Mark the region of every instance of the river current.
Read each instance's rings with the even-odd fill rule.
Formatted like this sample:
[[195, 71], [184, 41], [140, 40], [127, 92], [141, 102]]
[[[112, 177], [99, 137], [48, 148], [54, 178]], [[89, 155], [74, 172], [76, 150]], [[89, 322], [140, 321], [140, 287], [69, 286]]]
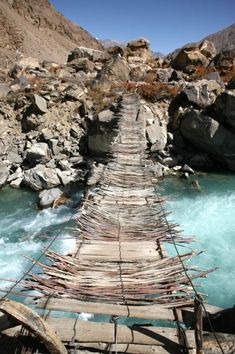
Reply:
[[[223, 307], [229, 307], [235, 305], [235, 229], [234, 222], [235, 200], [235, 176], [229, 175], [204, 175], [198, 178], [202, 191], [195, 190], [191, 185], [176, 178], [167, 178], [159, 185], [165, 190], [163, 194], [171, 196], [165, 207], [172, 212], [168, 219], [181, 225], [185, 235], [196, 235], [196, 242], [190, 244], [194, 251], [206, 251], [199, 256], [190, 261], [201, 269], [207, 269], [218, 267], [218, 269], [199, 282], [202, 286], [198, 290], [209, 295], [207, 301], [212, 304]], [[65, 206], [54, 209], [38, 210], [36, 206], [36, 196], [33, 192], [26, 190], [14, 190], [6, 187], [0, 191], [0, 296], [4, 294], [4, 290], [12, 284], [3, 280], [6, 279], [16, 280], [28, 269], [31, 263], [25, 256], [36, 258], [51, 238], [58, 234], [60, 238], [53, 244], [53, 249], [63, 253], [67, 252], [75, 246], [75, 240], [70, 227], [75, 225], [71, 218], [76, 210]], [[75, 198], [78, 202], [81, 197], [82, 191], [77, 191]], [[174, 253], [173, 248], [168, 245], [169, 252]], [[180, 249], [182, 253], [188, 249]]]

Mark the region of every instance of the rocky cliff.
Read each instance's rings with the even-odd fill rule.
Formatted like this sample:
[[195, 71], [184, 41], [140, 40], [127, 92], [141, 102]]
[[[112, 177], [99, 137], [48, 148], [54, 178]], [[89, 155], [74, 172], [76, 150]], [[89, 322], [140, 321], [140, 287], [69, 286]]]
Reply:
[[66, 62], [68, 52], [77, 46], [84, 46], [92, 48], [101, 49], [101, 44], [86, 31], [73, 23], [57, 12], [53, 6], [46, 0], [42, 0], [38, 1], [34, 0], [0, 0], [0, 66], [4, 66], [16, 59], [21, 53], [27, 56], [33, 56], [41, 60], [54, 60], [60, 63]]

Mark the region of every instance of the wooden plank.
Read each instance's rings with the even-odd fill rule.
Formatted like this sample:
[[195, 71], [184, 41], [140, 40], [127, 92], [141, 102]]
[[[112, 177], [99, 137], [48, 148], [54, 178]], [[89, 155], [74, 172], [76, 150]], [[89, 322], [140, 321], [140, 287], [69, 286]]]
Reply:
[[[117, 324], [116, 326], [112, 323], [107, 323], [87, 321], [65, 318], [60, 319], [56, 318], [48, 317], [47, 322], [56, 332], [57, 334], [63, 342], [69, 342], [73, 339], [74, 342], [82, 343], [85, 342], [115, 343], [115, 339], [120, 344], [135, 344], [148, 345], [163, 346], [165, 345], [177, 347], [179, 343], [176, 328], [161, 327], [147, 326], [143, 325], [129, 326]], [[188, 331], [188, 343], [190, 348], [195, 348], [194, 331]]]
[[115, 315], [120, 316], [134, 318], [139, 318], [153, 320], [165, 320], [174, 321], [174, 315], [172, 310], [160, 305], [133, 306], [120, 305], [99, 303], [97, 302], [84, 302], [73, 299], [60, 299], [52, 298], [48, 299], [46, 298], [42, 298], [34, 302], [38, 308], [46, 308], [50, 310], [55, 310], [59, 311], [80, 313], [81, 312], [85, 312], [93, 314]]
[[142, 354], [182, 354], [182, 351], [180, 346], [171, 348], [147, 345], [125, 344], [116, 344], [118, 345], [113, 344], [107, 347], [107, 345], [103, 343], [82, 343], [81, 347], [86, 348], [90, 348], [99, 350], [103, 351], [107, 351], [113, 353], [117, 352], [118, 353]]

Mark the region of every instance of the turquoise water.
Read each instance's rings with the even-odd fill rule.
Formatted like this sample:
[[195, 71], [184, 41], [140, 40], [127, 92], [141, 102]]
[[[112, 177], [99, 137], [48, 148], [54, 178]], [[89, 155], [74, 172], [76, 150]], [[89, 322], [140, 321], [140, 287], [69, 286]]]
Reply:
[[[208, 278], [200, 281], [203, 286], [199, 290], [208, 294], [208, 302], [218, 306], [227, 307], [235, 305], [235, 269], [234, 265], [235, 243], [234, 213], [235, 207], [235, 176], [225, 175], [205, 175], [198, 178], [201, 186], [201, 192], [196, 191], [193, 187], [176, 178], [167, 178], [161, 185], [165, 190], [165, 195], [171, 195], [171, 199], [167, 203], [167, 208], [173, 212], [168, 218], [182, 225], [185, 235], [196, 235], [197, 242], [190, 245], [194, 250], [205, 251], [202, 255], [194, 258], [192, 262], [201, 268], [209, 268], [220, 267], [217, 271], [208, 275]], [[55, 234], [63, 238], [56, 241], [52, 248], [62, 253], [66, 253], [75, 247], [75, 240], [69, 227], [74, 225], [71, 218], [75, 210], [64, 206], [54, 209], [38, 210], [36, 206], [37, 195], [27, 190], [17, 190], [7, 188], [0, 190], [0, 296], [5, 293], [1, 292], [8, 288], [11, 283], [4, 281], [4, 279], [16, 280], [26, 271], [32, 263], [23, 256], [36, 258]], [[79, 200], [82, 191], [78, 191], [75, 199]], [[172, 253], [172, 247], [168, 247]], [[183, 252], [188, 250], [182, 249]]]
[[[214, 272], [209, 274], [207, 278], [200, 280], [202, 287], [197, 289], [208, 295], [207, 301], [211, 304], [223, 307], [229, 307], [235, 305], [235, 227], [234, 223], [235, 203], [235, 176], [229, 175], [204, 175], [197, 178], [201, 187], [200, 192], [187, 183], [177, 178], [167, 178], [161, 185], [165, 190], [165, 195], [172, 195], [166, 206], [172, 213], [169, 217], [170, 220], [178, 223], [184, 231], [183, 234], [196, 236], [196, 241], [190, 245], [194, 250], [203, 251], [205, 252], [199, 256], [193, 258], [192, 263], [196, 265], [201, 269], [210, 269], [216, 267], [219, 269]], [[182, 253], [188, 249], [178, 248]], [[174, 253], [173, 247], [169, 247], [170, 251]]]

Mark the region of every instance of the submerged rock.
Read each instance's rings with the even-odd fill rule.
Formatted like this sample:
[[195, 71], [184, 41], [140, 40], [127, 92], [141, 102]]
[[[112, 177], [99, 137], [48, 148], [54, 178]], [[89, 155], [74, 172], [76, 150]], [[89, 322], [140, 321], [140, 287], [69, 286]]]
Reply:
[[44, 208], [52, 207], [56, 199], [60, 198], [63, 194], [63, 192], [61, 189], [57, 188], [51, 188], [53, 189], [45, 190], [41, 191], [39, 194], [39, 201], [38, 203], [39, 207]]

